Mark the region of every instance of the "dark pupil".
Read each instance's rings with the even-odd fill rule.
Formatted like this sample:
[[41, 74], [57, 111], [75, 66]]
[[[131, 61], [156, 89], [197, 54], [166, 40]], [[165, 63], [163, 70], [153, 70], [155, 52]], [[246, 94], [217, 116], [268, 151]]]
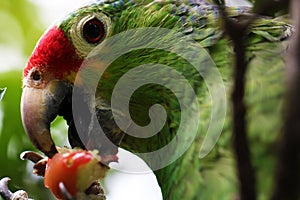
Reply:
[[104, 34], [104, 26], [102, 22], [101, 22], [97, 19], [92, 19], [85, 24], [83, 28], [83, 35], [87, 42], [92, 43], [98, 43], [102, 38]]
[[41, 78], [40, 73], [37, 71], [36, 71], [32, 73], [32, 79], [36, 81], [39, 81]]

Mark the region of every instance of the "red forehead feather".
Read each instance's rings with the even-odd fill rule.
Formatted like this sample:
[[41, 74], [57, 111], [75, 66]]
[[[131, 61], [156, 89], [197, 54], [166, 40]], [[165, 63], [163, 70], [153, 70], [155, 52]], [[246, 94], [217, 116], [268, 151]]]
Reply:
[[77, 72], [83, 60], [83, 59], [79, 57], [75, 50], [73, 46], [66, 36], [63, 31], [54, 26], [42, 37], [30, 58], [24, 71], [24, 76], [28, 76], [27, 75], [31, 68], [35, 67], [37, 69], [48, 72], [52, 74], [57, 78], [62, 79], [64, 75], [67, 75], [72, 72]]

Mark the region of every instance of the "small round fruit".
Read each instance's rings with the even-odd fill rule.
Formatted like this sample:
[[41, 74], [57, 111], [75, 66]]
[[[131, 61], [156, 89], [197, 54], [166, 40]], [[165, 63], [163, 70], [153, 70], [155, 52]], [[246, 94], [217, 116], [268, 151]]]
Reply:
[[57, 198], [62, 199], [63, 197], [61, 192], [59, 188], [59, 183], [62, 182], [65, 186], [68, 192], [74, 197], [79, 192], [85, 191], [92, 183], [100, 178], [103, 178], [108, 168], [109, 167], [103, 166], [99, 163], [100, 157], [96, 156], [92, 153], [88, 151], [84, 150], [69, 150], [62, 153], [58, 153], [53, 156], [52, 159], [49, 159], [46, 167], [44, 183], [46, 187], [50, 189]]

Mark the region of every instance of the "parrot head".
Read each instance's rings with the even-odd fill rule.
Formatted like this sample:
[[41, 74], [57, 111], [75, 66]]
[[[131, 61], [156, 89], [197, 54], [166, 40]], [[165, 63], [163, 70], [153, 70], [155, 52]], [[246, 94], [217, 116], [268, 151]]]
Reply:
[[[23, 89], [21, 103], [21, 110], [23, 126], [27, 134], [35, 146], [49, 157], [52, 157], [57, 151], [54, 143], [51, 137], [50, 130], [50, 125], [57, 115], [61, 115], [68, 121], [72, 117], [70, 114], [71, 106], [70, 96], [71, 98], [74, 81], [77, 73], [82, 63], [90, 51], [107, 37], [110, 33], [111, 21], [110, 17], [102, 12], [100, 5], [96, 4], [83, 7], [75, 11], [46, 31], [37, 44], [23, 72]], [[77, 144], [82, 144], [79, 140]]]
[[[72, 96], [74, 93], [74, 85], [82, 65], [92, 50], [109, 38], [127, 30], [146, 27], [161, 27], [170, 29], [181, 28], [178, 22], [179, 18], [173, 16], [165, 13], [172, 13], [172, 5], [162, 3], [159, 7], [146, 1], [142, 1], [134, 5], [132, 1], [108, 0], [103, 1], [96, 1], [80, 8], [72, 12], [60, 21], [48, 29], [40, 39], [25, 67], [23, 74], [23, 90], [21, 104], [21, 110], [23, 126], [32, 143], [41, 151], [51, 158], [57, 151], [50, 132], [50, 124], [58, 115], [63, 116], [69, 126], [69, 141], [72, 147], [78, 146], [82, 148], [87, 148], [84, 144], [90, 144], [89, 141], [82, 141], [74, 124], [74, 113], [72, 113]], [[139, 64], [151, 62], [161, 56], [161, 51], [151, 52], [142, 50], [139, 52], [133, 52], [130, 56], [125, 55], [118, 60], [113, 67], [112, 71], [105, 71], [104, 77], [105, 81], [101, 82], [101, 89], [97, 88], [97, 95], [101, 93], [100, 97], [104, 99], [100, 101], [101, 108], [105, 108], [96, 113], [99, 123], [104, 123], [104, 132], [107, 137], [114, 145], [113, 152], [120, 143], [124, 134], [111, 117], [110, 98], [112, 87], [119, 78], [127, 71]], [[91, 119], [83, 119], [84, 113], [79, 117], [85, 126], [79, 127], [84, 131], [88, 129]], [[98, 148], [101, 153], [107, 150], [104, 143]], [[147, 117], [141, 117], [137, 115], [136, 119], [147, 120]], [[105, 54], [109, 54], [109, 48], [104, 47]], [[157, 99], [152, 97], [147, 98], [143, 95], [140, 96], [145, 99]], [[146, 108], [145, 103], [139, 107]], [[137, 108], [135, 113], [141, 113]], [[146, 124], [142, 120], [140, 124]], [[131, 35], [134, 39], [135, 35]]]

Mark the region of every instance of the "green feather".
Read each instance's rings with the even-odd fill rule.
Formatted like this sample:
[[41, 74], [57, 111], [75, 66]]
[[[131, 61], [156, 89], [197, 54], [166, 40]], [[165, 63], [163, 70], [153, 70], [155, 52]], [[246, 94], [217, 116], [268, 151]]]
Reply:
[[[124, 74], [135, 67], [153, 62], [169, 66], [179, 71], [189, 82], [197, 94], [197, 98], [201, 111], [201, 122], [199, 126], [199, 131], [193, 143], [183, 156], [170, 165], [155, 172], [163, 193], [164, 199], [234, 199], [237, 195], [238, 184], [234, 167], [235, 162], [233, 158], [230, 139], [231, 135], [231, 113], [229, 101], [227, 102], [228, 111], [222, 134], [212, 152], [203, 159], [198, 158], [200, 148], [204, 138], [203, 132], [207, 129], [210, 118], [211, 110], [210, 95], [202, 78], [194, 68], [187, 61], [172, 53], [156, 49], [141, 49], [124, 54], [114, 61], [107, 70], [108, 75], [99, 82], [98, 94], [104, 99], [109, 102], [115, 85]], [[254, 165], [258, 173], [258, 177], [260, 197], [266, 197], [271, 187], [275, 152], [274, 147], [276, 139], [281, 128], [281, 116], [284, 81], [284, 64], [282, 56], [285, 49], [282, 41], [288, 36], [291, 27], [278, 19], [260, 18], [254, 22], [247, 35], [247, 56], [249, 64], [249, 71], [247, 75], [246, 94], [248, 128]], [[232, 84], [232, 74], [234, 58], [234, 53], [232, 44], [223, 32], [221, 20], [216, 6], [204, 3], [204, 1], [170, 1], [136, 1], [136, 5], [131, 1], [98, 1], [73, 12], [66, 18], [60, 22], [59, 26], [68, 35], [71, 27], [78, 17], [93, 12], [102, 12], [112, 19], [112, 35], [136, 28], [153, 27], [166, 28], [183, 33], [183, 37], [190, 36], [208, 52], [219, 69], [226, 88], [227, 96], [230, 96]], [[121, 143], [122, 147], [134, 152], [147, 152], [156, 150], [168, 144], [175, 136], [180, 123], [180, 106], [175, 96], [169, 89], [153, 84], [141, 86], [131, 97], [130, 106], [130, 112], [133, 119], [137, 124], [144, 126], [151, 122], [147, 112], [153, 104], [160, 104], [166, 109], [168, 117], [167, 122], [158, 134], [147, 139], [134, 137], [126, 135]], [[248, 11], [248, 9], [227, 9], [231, 17], [235, 17], [239, 14]], [[154, 76], [154, 74], [145, 74], [141, 73], [142, 78]], [[178, 89], [184, 92], [185, 88], [178, 84]], [[166, 35], [165, 40], [172, 40], [171, 36]], [[203, 61], [200, 55], [194, 55], [199, 57], [199, 62]], [[163, 69], [157, 73], [167, 73]], [[188, 98], [183, 98], [188, 105]]]

